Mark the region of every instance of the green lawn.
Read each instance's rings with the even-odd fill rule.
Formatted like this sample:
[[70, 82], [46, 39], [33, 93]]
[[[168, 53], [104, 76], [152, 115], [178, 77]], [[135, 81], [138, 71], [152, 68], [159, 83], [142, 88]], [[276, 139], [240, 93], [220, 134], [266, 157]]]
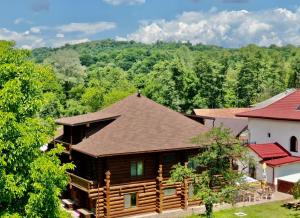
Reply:
[[[233, 213], [239, 212], [243, 212], [247, 214], [248, 215], [243, 217], [246, 218], [300, 218], [300, 211], [297, 211], [283, 207], [282, 208], [283, 203], [281, 202], [271, 202], [273, 203], [268, 203], [257, 205], [245, 207], [236, 208], [219, 211], [214, 213], [215, 217], [216, 218], [239, 218]], [[203, 218], [203, 216], [195, 215], [187, 217], [188, 218], [199, 218], [199, 217]]]

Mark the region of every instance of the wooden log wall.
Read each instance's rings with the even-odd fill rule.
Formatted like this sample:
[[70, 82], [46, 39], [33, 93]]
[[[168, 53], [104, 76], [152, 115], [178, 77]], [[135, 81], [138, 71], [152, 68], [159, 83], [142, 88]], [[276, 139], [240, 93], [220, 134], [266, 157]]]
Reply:
[[[111, 175], [109, 171], [106, 174], [105, 184], [104, 188], [99, 188], [90, 193], [89, 197], [96, 200], [96, 217], [114, 218], [127, 216], [145, 213], [156, 212], [160, 213], [166, 210], [180, 208], [187, 209], [187, 206], [199, 205], [201, 201], [193, 199], [188, 199], [188, 186], [190, 182], [187, 180], [183, 183], [170, 184], [167, 179], [162, 177], [162, 167], [160, 166], [157, 179], [148, 180], [143, 182], [121, 185], [116, 185], [110, 186], [110, 179]], [[136, 193], [136, 207], [125, 208], [125, 204], [124, 195], [130, 193]], [[176, 192], [166, 195], [165, 190], [167, 189], [175, 189]]]
[[187, 205], [190, 206], [197, 206], [201, 204], [203, 202], [199, 199], [196, 199], [192, 197], [190, 199], [189, 194], [190, 194], [189, 191], [189, 186], [191, 183], [191, 181], [187, 179], [186, 180], [187, 186], [186, 190], [187, 198]]
[[[182, 183], [179, 182], [174, 184], [169, 184], [168, 180], [166, 179], [165, 179], [162, 184], [163, 188], [163, 210], [181, 208], [182, 198]], [[174, 195], [172, 192], [172, 194], [167, 196], [165, 195], [165, 191], [166, 189], [170, 189], [175, 190]]]
[[[156, 178], [157, 174], [157, 169], [153, 166], [157, 165], [154, 162], [155, 158], [155, 154], [149, 154], [145, 155], [139, 154], [141, 155], [134, 155], [122, 156], [118, 158], [114, 157], [110, 157], [106, 158], [105, 163], [105, 168], [111, 172], [111, 185], [126, 184], [126, 183], [137, 182], [141, 182], [145, 180]], [[139, 160], [143, 160], [144, 164], [144, 175], [140, 176], [132, 177], [130, 175], [130, 167], [131, 161], [141, 161]]]

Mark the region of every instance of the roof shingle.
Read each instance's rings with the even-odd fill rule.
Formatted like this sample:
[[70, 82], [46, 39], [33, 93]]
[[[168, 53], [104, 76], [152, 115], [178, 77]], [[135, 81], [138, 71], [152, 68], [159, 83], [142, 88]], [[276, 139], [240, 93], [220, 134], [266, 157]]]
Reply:
[[272, 158], [286, 157], [290, 155], [288, 151], [287, 151], [280, 145], [276, 143], [268, 143], [266, 144], [249, 144], [248, 147], [256, 153], [259, 157], [263, 159]]
[[[197, 148], [200, 146], [191, 143], [190, 139], [202, 132], [209, 130], [205, 126], [181, 114], [159, 104], [143, 96], [139, 97], [132, 95], [104, 109], [96, 114], [103, 115], [101, 114], [119, 115], [115, 120], [102, 129], [78, 144], [72, 146], [72, 149], [95, 157], [117, 155], [135, 153], [141, 153], [168, 150], [175, 150], [193, 148]], [[82, 115], [83, 120], [85, 115]]]
[[263, 108], [255, 109], [250, 111], [239, 113], [236, 115], [239, 117], [250, 117], [257, 118], [272, 119], [285, 120], [300, 121], [300, 110], [296, 109], [299, 107], [300, 103], [300, 89], [297, 90], [293, 92], [292, 92], [286, 96]]
[[220, 108], [216, 109], [194, 109], [194, 113], [199, 116], [209, 117], [216, 118], [238, 118], [235, 116], [238, 112], [239, 113], [251, 110], [251, 108]]
[[286, 164], [296, 163], [300, 162], [300, 157], [292, 156], [286, 156], [288, 157], [284, 157], [270, 160], [264, 161], [267, 165], [273, 167], [280, 166]]

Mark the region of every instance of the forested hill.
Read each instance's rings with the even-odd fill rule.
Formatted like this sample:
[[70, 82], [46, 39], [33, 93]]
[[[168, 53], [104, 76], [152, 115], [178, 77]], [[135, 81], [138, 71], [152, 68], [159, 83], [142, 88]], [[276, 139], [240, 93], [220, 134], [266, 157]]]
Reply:
[[129, 95], [141, 89], [143, 94], [162, 104], [181, 112], [190, 112], [194, 108], [246, 107], [270, 97], [288, 88], [300, 86], [300, 48], [291, 45], [280, 47], [275, 46], [263, 47], [252, 45], [238, 49], [230, 49], [207, 45], [193, 45], [189, 43], [170, 43], [158, 42], [152, 45], [133, 42], [119, 42], [111, 40], [103, 40], [74, 45], [67, 45], [63, 47], [53, 49], [49, 48], [40, 48], [32, 50], [32, 57], [36, 62], [51, 65], [56, 73], [57, 81], [53, 79], [51, 88], [49, 85], [49, 101], [44, 110], [44, 114], [52, 114], [53, 116], [72, 115], [95, 111]]

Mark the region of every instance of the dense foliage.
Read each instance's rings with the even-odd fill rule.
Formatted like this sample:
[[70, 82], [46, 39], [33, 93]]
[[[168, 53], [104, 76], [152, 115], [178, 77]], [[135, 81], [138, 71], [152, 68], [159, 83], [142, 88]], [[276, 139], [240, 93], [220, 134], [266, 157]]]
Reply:
[[56, 80], [54, 74], [50, 69], [36, 64], [29, 60], [30, 52], [26, 50], [15, 49], [13, 42], [0, 41], [0, 152], [0, 216], [7, 217], [62, 217], [62, 212], [59, 201], [60, 193], [66, 186], [68, 182], [68, 178], [66, 174], [66, 170], [72, 168], [72, 164], [61, 165], [57, 154], [62, 150], [58, 148], [47, 153], [41, 152], [41, 147], [48, 143], [53, 135], [54, 129], [54, 123], [45, 110], [48, 104], [52, 104], [48, 96], [53, 96], [56, 100]]
[[300, 181], [299, 179], [296, 183], [295, 182], [291, 191], [291, 193], [295, 199], [299, 199], [300, 197]]
[[196, 156], [190, 160], [190, 165], [186, 166], [183, 166], [179, 164], [174, 166], [171, 172], [171, 182], [182, 182], [186, 179], [191, 179], [194, 189], [195, 198], [202, 199], [206, 209], [206, 217], [211, 218], [213, 213], [213, 204], [225, 202], [230, 203], [235, 203], [235, 199], [239, 190], [245, 189], [247, 186], [243, 178], [243, 171], [234, 170], [232, 162], [233, 160], [241, 162], [241, 165], [246, 165], [250, 160], [247, 150], [243, 145], [242, 147], [238, 140], [234, 138], [228, 129], [216, 128], [209, 131], [198, 136], [192, 141], [195, 143], [203, 146], [202, 151]]
[[106, 106], [140, 89], [147, 96], [158, 102], [181, 112], [191, 112], [193, 108], [245, 107], [246, 107], [279, 93], [291, 87], [300, 87], [300, 49], [290, 45], [282, 47], [273, 46], [267, 47], [260, 47], [252, 45], [238, 49], [230, 49], [199, 44], [195, 45], [188, 43], [168, 43], [160, 42], [150, 45], [133, 42], [118, 42], [111, 40], [103, 40], [74, 45], [69, 45], [59, 48], [40, 48], [33, 50], [33, 59], [39, 63], [44, 63], [52, 65], [57, 75], [59, 87], [55, 88], [59, 97], [55, 99], [50, 95], [54, 109], [54, 104], [59, 111], [47, 111], [53, 114], [66, 115], [78, 114], [96, 110]]

